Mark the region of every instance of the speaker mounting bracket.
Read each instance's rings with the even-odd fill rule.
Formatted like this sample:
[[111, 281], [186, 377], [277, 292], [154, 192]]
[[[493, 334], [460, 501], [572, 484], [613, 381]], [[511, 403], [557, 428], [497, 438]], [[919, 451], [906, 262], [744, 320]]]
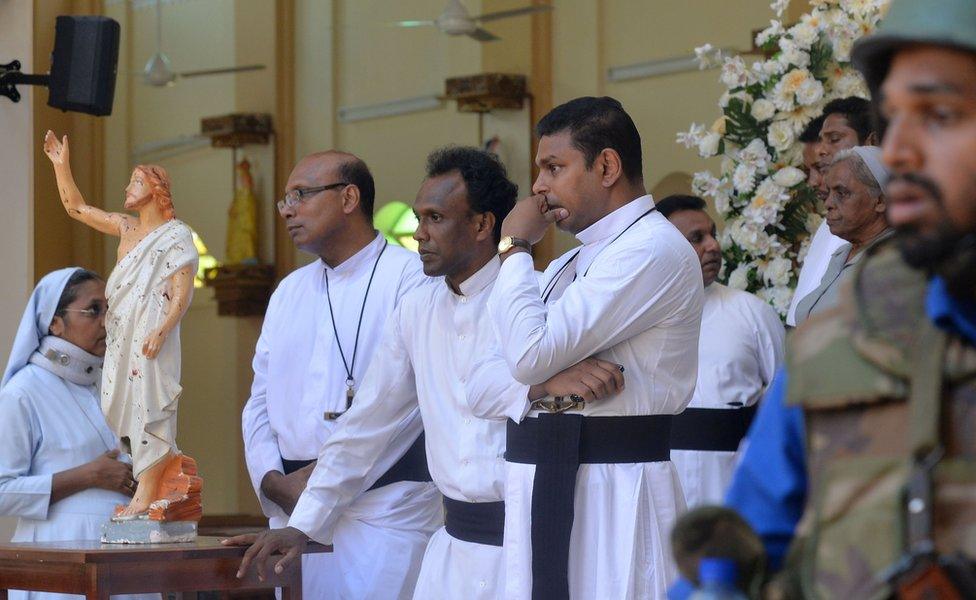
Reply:
[[30, 74], [25, 74], [20, 71], [21, 65], [20, 60], [15, 60], [6, 64], [0, 64], [0, 95], [8, 97], [13, 102], [19, 102], [21, 95], [16, 88], [17, 84], [28, 85], [35, 85], [48, 86], [50, 79], [50, 75]]

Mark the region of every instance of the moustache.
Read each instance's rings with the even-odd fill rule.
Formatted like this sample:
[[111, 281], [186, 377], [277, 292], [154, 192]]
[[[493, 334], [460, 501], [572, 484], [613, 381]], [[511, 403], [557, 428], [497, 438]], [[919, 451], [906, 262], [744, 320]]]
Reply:
[[902, 174], [895, 174], [891, 176], [886, 184], [885, 188], [886, 194], [892, 185], [899, 183], [910, 185], [921, 188], [932, 197], [932, 199], [941, 205], [944, 197], [937, 183], [933, 180], [923, 175], [916, 173], [906, 173]]

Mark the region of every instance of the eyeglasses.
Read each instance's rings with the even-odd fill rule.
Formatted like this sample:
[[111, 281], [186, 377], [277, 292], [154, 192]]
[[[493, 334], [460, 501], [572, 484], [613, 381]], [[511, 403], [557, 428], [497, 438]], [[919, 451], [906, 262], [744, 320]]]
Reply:
[[330, 184], [321, 186], [306, 188], [296, 188], [290, 191], [286, 192], [283, 199], [277, 202], [277, 207], [279, 212], [283, 212], [286, 208], [292, 208], [296, 207], [304, 202], [307, 196], [311, 196], [326, 190], [341, 188], [351, 184], [344, 182]]
[[75, 312], [83, 314], [93, 320], [95, 320], [107, 313], [108, 308], [107, 305], [94, 304], [90, 307], [85, 309], [73, 309], [69, 308], [61, 309], [65, 312]]

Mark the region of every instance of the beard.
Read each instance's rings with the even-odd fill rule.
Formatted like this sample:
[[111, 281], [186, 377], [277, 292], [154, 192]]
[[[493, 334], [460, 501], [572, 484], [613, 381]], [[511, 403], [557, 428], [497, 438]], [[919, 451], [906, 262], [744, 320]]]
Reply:
[[928, 178], [914, 174], [908, 174], [900, 177], [926, 190], [940, 209], [940, 220], [932, 231], [925, 232], [912, 225], [904, 225], [895, 228], [895, 239], [903, 259], [912, 268], [939, 275], [944, 279], [951, 294], [957, 298], [971, 300], [976, 292], [976, 232], [965, 232], [958, 229], [951, 221], [944, 207], [944, 196], [936, 183]]

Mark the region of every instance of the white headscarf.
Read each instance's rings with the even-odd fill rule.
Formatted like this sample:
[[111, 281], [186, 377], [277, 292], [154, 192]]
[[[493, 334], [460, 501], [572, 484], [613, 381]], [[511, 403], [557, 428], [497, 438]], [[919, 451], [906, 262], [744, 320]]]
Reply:
[[17, 331], [0, 387], [4, 387], [17, 372], [27, 365], [32, 355], [40, 346], [42, 338], [46, 337], [60, 299], [69, 279], [80, 268], [70, 267], [51, 272], [44, 276], [34, 289], [29, 299]]
[[879, 185], [883, 191], [890, 176], [889, 172], [882, 162], [882, 151], [880, 147], [874, 146], [858, 146], [851, 149], [863, 162]]

